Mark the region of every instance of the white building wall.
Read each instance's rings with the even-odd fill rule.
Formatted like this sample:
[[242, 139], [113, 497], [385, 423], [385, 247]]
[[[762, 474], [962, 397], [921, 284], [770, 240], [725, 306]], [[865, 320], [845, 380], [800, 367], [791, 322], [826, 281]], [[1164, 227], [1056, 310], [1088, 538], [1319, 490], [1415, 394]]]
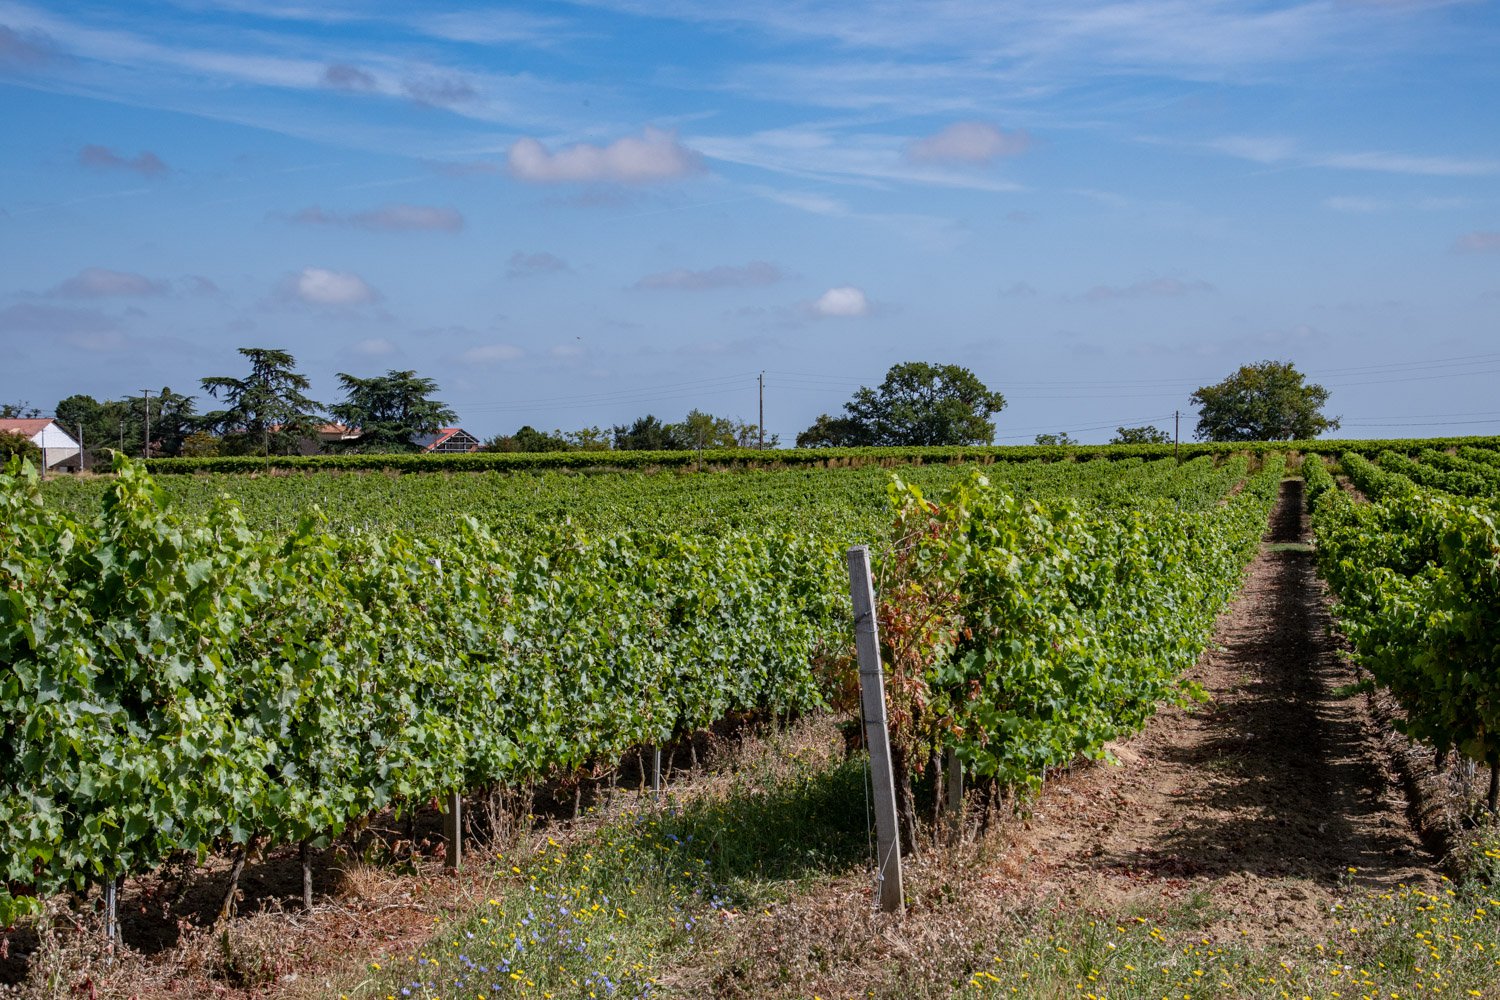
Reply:
[[32, 441], [43, 451], [44, 462], [48, 468], [70, 462], [76, 463], [80, 451], [78, 442], [54, 422], [49, 424], [41, 431], [32, 437]]

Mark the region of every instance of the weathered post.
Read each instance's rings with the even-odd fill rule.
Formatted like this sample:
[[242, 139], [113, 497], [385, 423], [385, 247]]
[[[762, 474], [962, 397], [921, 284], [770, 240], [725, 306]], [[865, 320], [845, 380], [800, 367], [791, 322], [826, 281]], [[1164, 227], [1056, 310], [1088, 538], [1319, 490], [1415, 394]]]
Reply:
[[955, 749], [951, 748], [947, 752], [946, 808], [952, 841], [956, 843], [961, 839], [963, 831], [964, 809], [963, 766]]
[[886, 718], [883, 674], [880, 659], [874, 592], [869, 563], [868, 546], [861, 545], [850, 548], [847, 553], [866, 740], [869, 749], [876, 818], [877, 876], [881, 909], [887, 912], [903, 913], [901, 862], [894, 781]]
[[444, 832], [446, 843], [445, 867], [450, 870], [458, 870], [462, 863], [462, 795], [458, 792], [450, 792], [447, 797], [444, 821]]

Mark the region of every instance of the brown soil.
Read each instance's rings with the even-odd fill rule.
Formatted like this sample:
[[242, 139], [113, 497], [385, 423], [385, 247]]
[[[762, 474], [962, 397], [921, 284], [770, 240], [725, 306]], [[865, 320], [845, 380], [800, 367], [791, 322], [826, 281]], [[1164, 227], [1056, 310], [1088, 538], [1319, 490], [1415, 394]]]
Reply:
[[1123, 766], [1083, 768], [1049, 785], [1006, 854], [1004, 866], [1035, 890], [1120, 902], [1183, 898], [1206, 890], [1234, 928], [1262, 937], [1278, 937], [1323, 920], [1340, 881], [1391, 886], [1436, 880], [1436, 865], [1413, 828], [1382, 725], [1372, 718], [1363, 697], [1340, 697], [1337, 689], [1357, 680], [1331, 629], [1328, 596], [1314, 569], [1300, 479], [1284, 482], [1264, 546], [1248, 570], [1245, 587], [1219, 620], [1214, 644], [1189, 676], [1205, 689], [1210, 701], [1188, 709], [1165, 708], [1140, 735], [1113, 749]]

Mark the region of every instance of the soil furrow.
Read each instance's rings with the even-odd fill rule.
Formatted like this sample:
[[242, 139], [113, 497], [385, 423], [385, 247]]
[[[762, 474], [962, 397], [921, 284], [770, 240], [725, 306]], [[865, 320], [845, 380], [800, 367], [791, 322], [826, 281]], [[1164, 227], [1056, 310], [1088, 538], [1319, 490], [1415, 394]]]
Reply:
[[1215, 642], [1190, 675], [1210, 696], [1204, 705], [1163, 709], [1142, 734], [1115, 749], [1122, 766], [1086, 768], [1064, 777], [1044, 793], [1011, 855], [1033, 877], [1063, 891], [1114, 898], [1152, 892], [1177, 896], [1208, 889], [1236, 922], [1276, 934], [1323, 914], [1341, 880], [1390, 885], [1435, 880], [1437, 867], [1409, 822], [1407, 800], [1363, 698], [1339, 692], [1357, 679], [1332, 628], [1327, 592], [1315, 572], [1300, 480], [1287, 480], [1263, 545], [1248, 571], [1244, 587], [1217, 623]]

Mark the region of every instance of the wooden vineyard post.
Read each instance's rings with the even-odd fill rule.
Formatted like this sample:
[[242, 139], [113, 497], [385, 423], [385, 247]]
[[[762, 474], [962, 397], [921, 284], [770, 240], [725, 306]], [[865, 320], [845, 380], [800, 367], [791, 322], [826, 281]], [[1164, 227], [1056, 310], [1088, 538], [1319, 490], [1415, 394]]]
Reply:
[[444, 821], [444, 832], [446, 844], [445, 868], [457, 871], [462, 865], [462, 798], [459, 792], [451, 792], [447, 797]]
[[850, 548], [847, 553], [859, 670], [862, 712], [871, 762], [871, 774], [876, 813], [877, 879], [881, 909], [886, 912], [903, 913], [903, 899], [900, 846], [893, 774], [886, 718], [883, 675], [881, 666], [873, 584], [870, 572], [868, 546], [861, 545]]
[[947, 752], [946, 808], [950, 830], [950, 836], [955, 843], [961, 840], [963, 830], [964, 810], [963, 765], [955, 749], [950, 748]]

